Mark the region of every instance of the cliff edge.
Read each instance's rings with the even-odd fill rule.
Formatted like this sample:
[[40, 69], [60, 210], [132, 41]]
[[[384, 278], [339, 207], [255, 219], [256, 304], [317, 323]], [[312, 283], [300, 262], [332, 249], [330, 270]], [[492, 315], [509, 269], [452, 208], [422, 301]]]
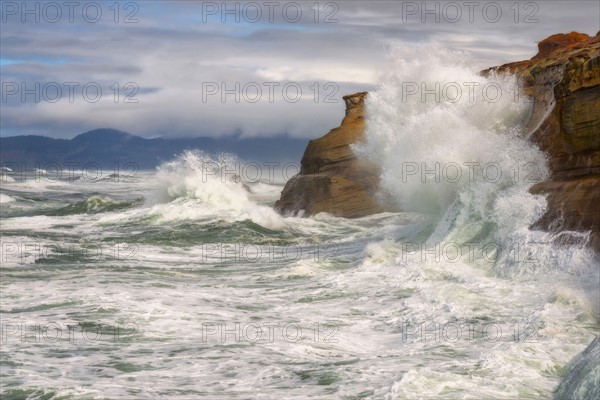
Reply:
[[[600, 249], [600, 32], [594, 37], [575, 32], [553, 35], [538, 44], [539, 51], [532, 59], [507, 64], [482, 71], [484, 75], [493, 70], [516, 73], [523, 78], [525, 94], [533, 98], [534, 106], [527, 128], [531, 140], [547, 153], [551, 172], [550, 179], [532, 186], [531, 192], [546, 194], [548, 201], [547, 213], [532, 227], [553, 232], [568, 231], [591, 231], [591, 244], [596, 250]], [[364, 140], [364, 99], [368, 94], [364, 92], [344, 97], [346, 104], [346, 115], [341, 125], [319, 139], [310, 141], [303, 156], [301, 171], [287, 183], [275, 208], [286, 215], [304, 210], [305, 215], [328, 212], [340, 217], [358, 217], [388, 210], [377, 198], [379, 172], [373, 164], [355, 157], [350, 145]]]
[[368, 93], [363, 92], [343, 97], [346, 105], [346, 114], [340, 126], [333, 129], [323, 137], [310, 141], [301, 160], [301, 171], [287, 182], [275, 207], [282, 214], [295, 214], [302, 211], [304, 216], [314, 215], [320, 212], [327, 212], [337, 216], [352, 218], [382, 212], [384, 208], [375, 197], [378, 190], [378, 169], [368, 160], [359, 159], [353, 152], [350, 146], [363, 140], [365, 127], [364, 116], [364, 99]]
[[[596, 250], [600, 250], [600, 32], [594, 37], [575, 32], [567, 34], [556, 34], [538, 43], [539, 53], [530, 60], [507, 64], [494, 68], [499, 71], [510, 71], [523, 76], [526, 94], [534, 98], [534, 106], [528, 129], [532, 133], [531, 138], [547, 155], [551, 172], [550, 180], [533, 185], [530, 192], [546, 194], [548, 202], [547, 213], [532, 227], [553, 232], [570, 231], [591, 231], [591, 244]], [[571, 240], [565, 236], [564, 241]]]

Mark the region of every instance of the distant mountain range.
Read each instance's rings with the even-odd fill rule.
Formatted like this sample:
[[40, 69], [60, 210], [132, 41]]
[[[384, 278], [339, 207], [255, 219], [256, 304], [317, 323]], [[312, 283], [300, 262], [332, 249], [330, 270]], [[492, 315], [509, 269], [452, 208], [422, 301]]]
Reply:
[[0, 138], [0, 162], [4, 167], [10, 163], [25, 164], [32, 167], [36, 164], [41, 165], [52, 163], [78, 163], [82, 165], [89, 163], [96, 163], [105, 168], [116, 163], [123, 164], [134, 162], [141, 169], [152, 169], [162, 162], [170, 160], [185, 150], [200, 150], [210, 154], [232, 153], [238, 156], [241, 160], [271, 162], [299, 161], [306, 147], [308, 140], [282, 136], [266, 138], [244, 138], [234, 137], [214, 138], [206, 137], [169, 139], [163, 138], [147, 139], [114, 129], [96, 129], [76, 136], [72, 139], [56, 139], [43, 136], [19, 136]]

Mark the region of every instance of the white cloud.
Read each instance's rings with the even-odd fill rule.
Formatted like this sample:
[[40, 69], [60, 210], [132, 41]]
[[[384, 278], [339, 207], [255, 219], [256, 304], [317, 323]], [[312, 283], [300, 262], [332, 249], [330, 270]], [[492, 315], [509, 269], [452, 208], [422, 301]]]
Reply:
[[[2, 134], [42, 133], [57, 137], [71, 137], [87, 129], [109, 126], [147, 136], [227, 135], [239, 130], [249, 136], [287, 133], [295, 136], [318, 137], [337, 124], [343, 115], [342, 95], [372, 88], [386, 60], [386, 48], [395, 42], [414, 43], [435, 41], [444, 46], [468, 51], [476, 61], [472, 68], [481, 68], [530, 57], [536, 53], [536, 42], [554, 33], [575, 30], [595, 34], [598, 29], [599, 3], [563, 1], [537, 2], [536, 23], [523, 23], [526, 9], [520, 9], [519, 22], [515, 23], [507, 3], [503, 3], [504, 17], [499, 23], [491, 23], [479, 17], [472, 23], [463, 18], [459, 23], [433, 22], [422, 23], [415, 15], [404, 21], [402, 2], [386, 1], [340, 2], [335, 24], [313, 23], [311, 13], [305, 13], [303, 20], [295, 24], [286, 23], [279, 15], [275, 23], [237, 24], [216, 22], [202, 23], [201, 2], [141, 2], [137, 24], [118, 24], [104, 20], [100, 23], [21, 24], [14, 19], [2, 24], [2, 59], [28, 61], [2, 67], [2, 82], [99, 82], [105, 89], [103, 100], [92, 105], [78, 98], [75, 102], [22, 104], [17, 97], [3, 103]], [[210, 82], [225, 83], [229, 88], [237, 82], [242, 86], [254, 82], [263, 87], [268, 81], [278, 81], [281, 86], [296, 81], [303, 89], [303, 99], [296, 103], [286, 102], [279, 91], [273, 103], [266, 101], [266, 92], [258, 103], [235, 102], [230, 95], [223, 103], [214, 95], [206, 102], [202, 100], [203, 84]], [[138, 104], [115, 103], [108, 88], [115, 81], [122, 87], [128, 81], [139, 85]], [[323, 86], [328, 82], [336, 82], [338, 103], [324, 103], [324, 97], [333, 92]], [[317, 81], [320, 97], [316, 103], [310, 88]]]

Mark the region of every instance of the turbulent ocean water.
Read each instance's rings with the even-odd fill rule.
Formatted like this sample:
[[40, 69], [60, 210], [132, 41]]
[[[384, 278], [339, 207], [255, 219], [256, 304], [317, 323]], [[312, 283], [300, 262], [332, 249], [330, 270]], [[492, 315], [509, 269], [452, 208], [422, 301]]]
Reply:
[[[280, 215], [272, 209], [288, 176], [285, 170], [241, 163], [231, 156], [213, 157], [196, 152], [184, 153], [154, 171], [115, 174], [75, 171], [58, 179], [53, 171], [3, 171], [1, 200], [2, 246], [2, 315], [1, 380], [2, 399], [73, 398], [296, 399], [315, 398], [366, 399], [498, 399], [549, 398], [564, 377], [568, 363], [598, 335], [598, 265], [586, 246], [586, 233], [549, 234], [528, 228], [546, 210], [545, 198], [527, 193], [532, 183], [548, 175], [544, 154], [528, 142], [520, 126], [528, 116], [531, 104], [505, 96], [495, 103], [482, 98], [422, 101], [419, 96], [403, 97], [403, 82], [440, 81], [494, 83], [507, 90], [519, 84], [513, 77], [481, 77], [456, 61], [462, 57], [439, 50], [402, 50], [377, 91], [369, 95], [367, 141], [355, 150], [380, 165], [385, 201], [392, 201], [405, 212], [386, 213], [350, 220], [322, 214], [307, 218]], [[500, 178], [465, 168], [475, 162], [502, 171]], [[457, 165], [466, 178], [457, 180]], [[420, 168], [435, 171], [423, 177]], [[232, 176], [240, 175], [246, 186]]]

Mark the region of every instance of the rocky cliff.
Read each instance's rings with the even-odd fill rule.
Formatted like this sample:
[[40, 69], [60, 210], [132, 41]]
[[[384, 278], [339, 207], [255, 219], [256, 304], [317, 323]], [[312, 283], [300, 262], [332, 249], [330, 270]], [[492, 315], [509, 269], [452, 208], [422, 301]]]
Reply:
[[[493, 70], [513, 72], [523, 77], [526, 94], [534, 98], [534, 107], [528, 126], [532, 141], [536, 143], [547, 153], [552, 174], [549, 180], [532, 186], [532, 192], [546, 194], [549, 202], [548, 212], [533, 227], [553, 231], [592, 231], [593, 246], [600, 249], [600, 36], [590, 37], [584, 34], [573, 32], [569, 34], [556, 34], [538, 43], [539, 51], [532, 59], [503, 65], [481, 72], [485, 74]], [[346, 96], [346, 116], [340, 126], [321, 138], [310, 142], [304, 154], [300, 173], [289, 181], [282, 192], [281, 198], [276, 204], [276, 208], [283, 213], [291, 213], [303, 210], [309, 215], [324, 211], [343, 217], [359, 217], [387, 209], [376, 198], [378, 175], [376, 168], [353, 154], [350, 145], [364, 139], [364, 100], [366, 92]]]
[[533, 227], [555, 232], [562, 231], [592, 231], [591, 243], [596, 249], [600, 249], [600, 33], [593, 37], [573, 32], [568, 34], [556, 34], [538, 43], [539, 53], [530, 60], [508, 64], [495, 68], [500, 71], [510, 71], [521, 75], [524, 80], [526, 93], [534, 98], [534, 107], [528, 128], [532, 134], [531, 139], [547, 153], [552, 174], [549, 180], [533, 185], [531, 192], [546, 194], [548, 201], [547, 213]]
[[377, 186], [379, 173], [375, 166], [366, 160], [357, 158], [350, 146], [364, 138], [364, 99], [367, 93], [363, 92], [343, 97], [346, 104], [346, 114], [340, 126], [331, 130], [328, 134], [318, 139], [310, 141], [303, 156], [299, 174], [291, 178], [285, 186], [280, 199], [275, 205], [276, 209], [285, 214], [292, 214], [302, 210], [305, 216], [326, 212], [343, 217], [358, 217], [384, 211], [376, 198]]

